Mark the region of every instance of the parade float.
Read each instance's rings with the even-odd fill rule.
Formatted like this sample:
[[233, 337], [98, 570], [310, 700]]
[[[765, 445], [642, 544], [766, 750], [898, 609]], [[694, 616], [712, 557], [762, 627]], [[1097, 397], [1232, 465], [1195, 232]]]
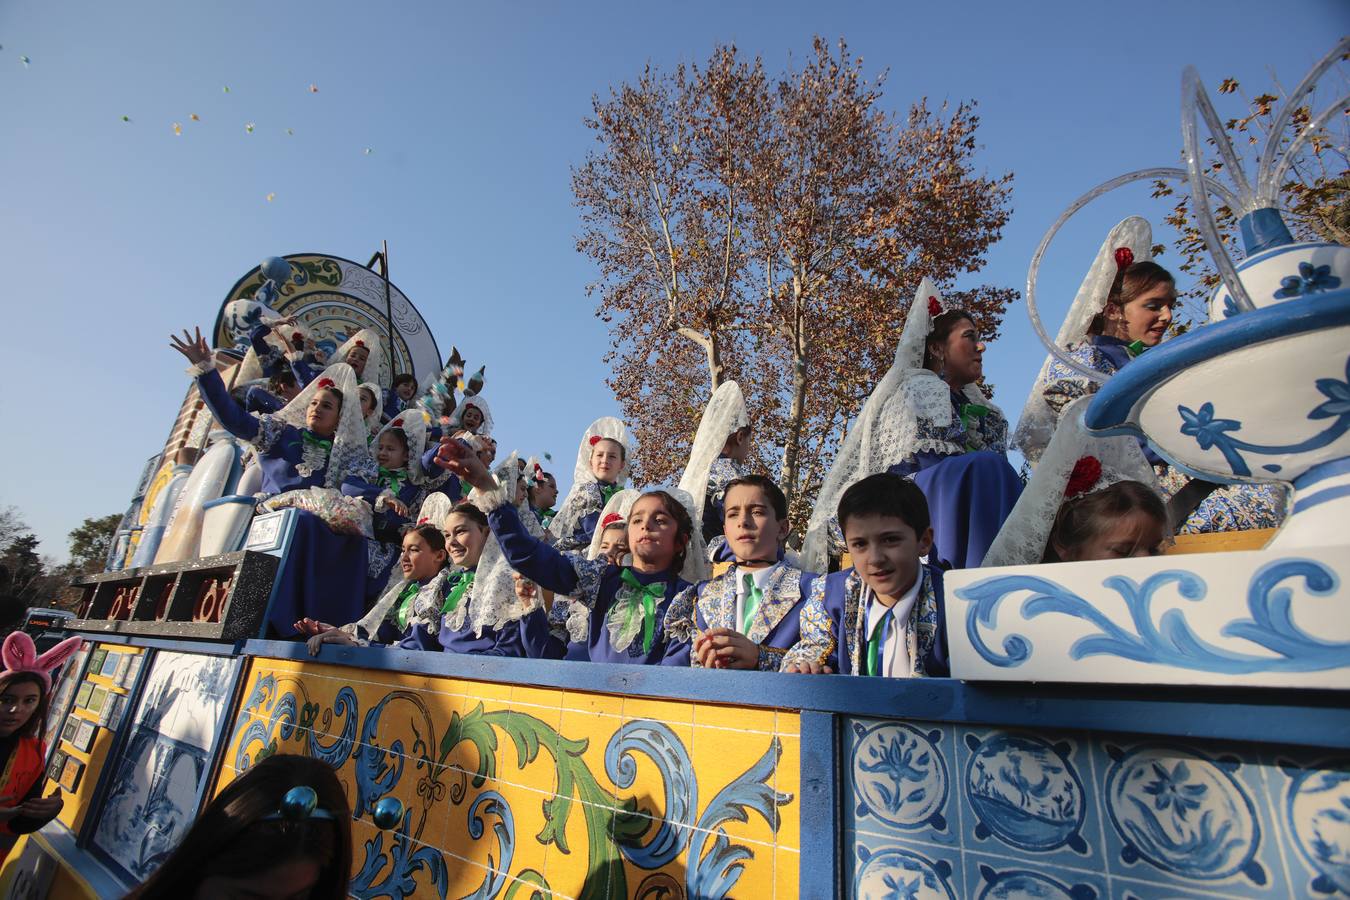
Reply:
[[[1119, 561], [999, 566], [949, 572], [946, 610], [953, 678], [902, 680], [663, 669], [329, 646], [314, 660], [301, 644], [261, 639], [270, 586], [288, 551], [284, 511], [206, 527], [206, 512], [247, 493], [237, 448], [211, 436], [210, 420], [191, 389], [165, 448], [148, 466], [107, 573], [84, 581], [80, 617], [63, 625], [89, 639], [63, 679], [53, 707], [48, 775], [68, 796], [60, 819], [17, 843], [0, 878], [11, 897], [117, 897], [151, 871], [213, 793], [269, 753], [308, 753], [336, 767], [355, 812], [353, 897], [935, 897], [942, 898], [1309, 897], [1350, 893], [1350, 541], [1350, 248], [1292, 242], [1272, 206], [1291, 147], [1271, 145], [1251, 183], [1234, 157], [1225, 187], [1201, 171], [1201, 127], [1232, 157], [1199, 79], [1189, 70], [1182, 83], [1187, 169], [1143, 169], [1090, 191], [1048, 232], [1029, 273], [1028, 308], [1051, 353], [1064, 355], [1040, 324], [1034, 295], [1040, 258], [1064, 220], [1105, 191], [1139, 179], [1185, 178], [1223, 284], [1210, 304], [1210, 322], [1149, 352], [1072, 411], [1085, 440], [1143, 433], [1173, 466], [1213, 482], [1276, 481], [1293, 487], [1288, 521], [1263, 547]], [[332, 257], [304, 255], [269, 262], [240, 280], [222, 308], [214, 343], [228, 357], [264, 305], [338, 342], [356, 328], [374, 328], [389, 340], [389, 370], [427, 374], [441, 365], [435, 344], [413, 306], [372, 270]], [[1212, 225], [1211, 195], [1241, 214], [1245, 256], [1233, 263]], [[165, 560], [159, 548], [193, 538], [220, 554]], [[1291, 108], [1349, 48], [1343, 41], [1293, 94]], [[1311, 117], [1305, 136], [1347, 107], [1344, 97]], [[157, 501], [177, 478], [173, 511]]]

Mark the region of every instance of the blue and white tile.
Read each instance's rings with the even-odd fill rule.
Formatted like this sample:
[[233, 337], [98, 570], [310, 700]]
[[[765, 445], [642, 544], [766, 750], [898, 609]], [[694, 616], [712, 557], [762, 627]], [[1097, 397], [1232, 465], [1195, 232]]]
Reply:
[[1350, 758], [1327, 756], [1305, 751], [1269, 751], [1262, 754], [1267, 796], [1288, 868], [1291, 896], [1312, 897], [1350, 894]]
[[876, 835], [856, 834], [848, 859], [848, 877], [856, 900], [890, 900], [899, 896], [911, 900], [961, 900], [967, 896], [959, 849], [896, 840]]
[[959, 841], [955, 804], [956, 800], [954, 729], [930, 723], [852, 719], [845, 722], [844, 829], [895, 836], [903, 839], [954, 847]]
[[1107, 866], [1111, 874], [1160, 885], [1187, 886], [1199, 891], [1234, 897], [1286, 896], [1285, 890], [1275, 887], [1284, 879], [1277, 838], [1271, 833], [1269, 807], [1259, 766], [1218, 747], [1212, 754], [1178, 743], [1116, 741], [1108, 736], [1097, 743], [1095, 764], [1101, 783], [1101, 801], [1108, 824], [1106, 830]]
[[1057, 866], [1038, 866], [1029, 861], [1020, 862], [968, 853], [965, 857], [967, 896], [975, 900], [1022, 900], [1029, 897], [1038, 900], [1110, 900], [1111, 895], [1105, 876], [1063, 869]]
[[973, 852], [1024, 858], [1030, 863], [1094, 871], [1103, 868], [1100, 816], [1094, 799], [1089, 750], [1081, 735], [1072, 733], [1039, 734], [991, 729], [960, 729], [959, 734], [959, 787], [964, 847]]

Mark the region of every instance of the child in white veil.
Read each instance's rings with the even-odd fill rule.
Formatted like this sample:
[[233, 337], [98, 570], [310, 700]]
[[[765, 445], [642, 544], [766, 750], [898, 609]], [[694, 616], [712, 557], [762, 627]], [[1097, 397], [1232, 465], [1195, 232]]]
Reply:
[[716, 552], [713, 546], [722, 535], [721, 499], [727, 485], [734, 479], [750, 473], [748, 462], [750, 421], [742, 391], [736, 381], [726, 381], [717, 388], [706, 406], [691, 449], [689, 459], [678, 486], [693, 499], [695, 526], [701, 527], [704, 539], [710, 543], [710, 552]]
[[627, 429], [622, 421], [613, 417], [601, 417], [588, 427], [579, 445], [572, 487], [548, 529], [556, 547], [563, 551], [583, 548], [589, 545], [601, 512], [609, 499], [622, 488], [629, 474], [632, 450]]

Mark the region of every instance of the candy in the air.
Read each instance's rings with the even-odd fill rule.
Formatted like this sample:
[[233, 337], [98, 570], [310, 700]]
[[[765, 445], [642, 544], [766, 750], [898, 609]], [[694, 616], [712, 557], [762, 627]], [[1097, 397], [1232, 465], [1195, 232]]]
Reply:
[[130, 117], [125, 114], [121, 116], [121, 120], [125, 123], [130, 123], [131, 121]]
[[226, 94], [230, 93], [230, 89], [228, 85], [224, 85], [222, 89], [223, 93], [227, 93]]
[[248, 122], [244, 125], [246, 133], [253, 133], [255, 126], [253, 122]]
[[197, 122], [200, 121], [200, 117], [194, 113], [190, 113], [189, 117], [191, 121]]
[[285, 128], [285, 132], [288, 136], [292, 136], [294, 135], [294, 131], [290, 128]]
[[176, 136], [182, 136], [182, 127], [181, 123], [175, 122], [172, 126], [173, 131]]
[[20, 62], [27, 68], [30, 64], [30, 58], [25, 55], [21, 55], [19, 58]]
[[319, 91], [316, 84], [312, 83], [309, 86], [309, 92], [314, 93], [318, 93]]
[[363, 150], [365, 155], [370, 155], [373, 153], [373, 149], [369, 147], [368, 147]]
[[274, 192], [266, 194], [266, 201], [270, 203], [273, 201], [276, 195]]

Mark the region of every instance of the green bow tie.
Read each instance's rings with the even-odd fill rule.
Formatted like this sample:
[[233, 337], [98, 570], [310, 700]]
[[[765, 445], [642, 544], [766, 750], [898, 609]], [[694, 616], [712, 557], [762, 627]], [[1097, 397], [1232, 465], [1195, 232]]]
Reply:
[[454, 584], [446, 598], [442, 610], [442, 614], [448, 614], [454, 611], [473, 584], [476, 571], [466, 570], [453, 577], [456, 579]]
[[1150, 349], [1140, 340], [1136, 340], [1125, 345], [1127, 351], [1131, 358], [1135, 358], [1142, 354], [1145, 350]]
[[654, 639], [655, 617], [655, 606], [657, 601], [664, 598], [666, 586], [664, 582], [657, 582], [646, 585], [640, 583], [630, 568], [623, 568], [620, 580], [633, 591], [625, 600], [625, 606], [620, 612], [624, 618], [623, 624], [625, 632], [640, 608], [643, 619], [643, 653], [650, 653]]
[[742, 620], [740, 630], [742, 634], [748, 634], [752, 623], [763, 598], [763, 590], [756, 585], [753, 574], [748, 572], [743, 575], [743, 582], [745, 598], [743, 603]]
[[332, 446], [332, 440], [317, 437], [308, 430], [301, 430], [301, 435], [303, 443], [307, 446], [312, 446], [321, 448], [326, 453], [331, 452]]
[[598, 483], [602, 498], [602, 508], [609, 503], [610, 499], [623, 489], [620, 485], [609, 485], [602, 483]]
[[382, 466], [378, 468], [379, 476], [380, 485], [387, 487], [396, 494], [400, 491], [402, 484], [406, 482], [409, 476], [407, 468], [389, 469]]
[[411, 613], [411, 607], [421, 587], [418, 582], [409, 582], [404, 588], [396, 602], [397, 606], [396, 619], [400, 631], [405, 630]]

